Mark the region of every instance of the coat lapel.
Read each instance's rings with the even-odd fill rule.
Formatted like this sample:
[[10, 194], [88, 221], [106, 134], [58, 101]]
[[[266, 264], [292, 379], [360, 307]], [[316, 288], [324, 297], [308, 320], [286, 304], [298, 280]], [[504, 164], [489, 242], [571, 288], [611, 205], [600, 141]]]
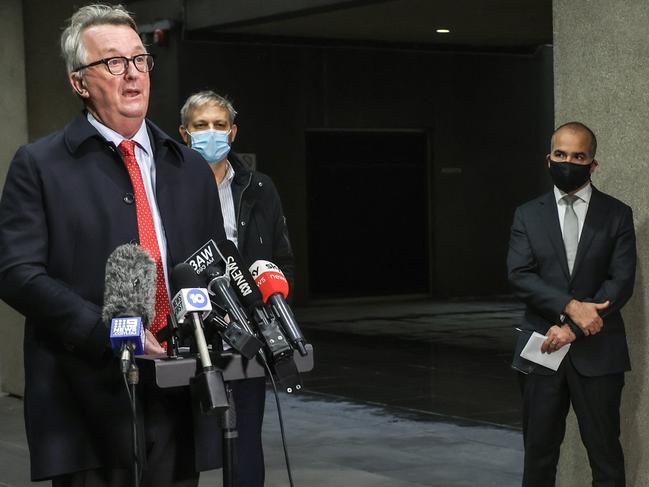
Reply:
[[558, 211], [556, 202], [554, 197], [554, 193], [551, 190], [545, 197], [540, 200], [542, 219], [544, 226], [547, 230], [547, 234], [555, 251], [556, 256], [565, 275], [569, 281], [570, 275], [561, 229], [558, 217]]

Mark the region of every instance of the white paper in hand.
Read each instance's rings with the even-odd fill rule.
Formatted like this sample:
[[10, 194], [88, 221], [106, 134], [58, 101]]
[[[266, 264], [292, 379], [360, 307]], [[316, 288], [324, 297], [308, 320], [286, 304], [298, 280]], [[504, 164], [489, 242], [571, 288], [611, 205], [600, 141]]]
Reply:
[[525, 359], [556, 371], [569, 350], [571, 344], [566, 344], [558, 350], [551, 353], [550, 354], [541, 352], [541, 346], [547, 337], [536, 332], [533, 332], [521, 353], [520, 356]]

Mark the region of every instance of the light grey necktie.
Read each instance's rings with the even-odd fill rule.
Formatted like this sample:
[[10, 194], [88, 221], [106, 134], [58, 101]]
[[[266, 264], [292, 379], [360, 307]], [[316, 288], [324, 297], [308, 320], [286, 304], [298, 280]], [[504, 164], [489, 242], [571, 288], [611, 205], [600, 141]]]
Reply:
[[567, 195], [562, 198], [566, 204], [566, 208], [564, 216], [563, 236], [568, 264], [570, 273], [572, 272], [576, 256], [579, 238], [579, 222], [573, 206], [575, 201], [579, 199], [576, 195]]

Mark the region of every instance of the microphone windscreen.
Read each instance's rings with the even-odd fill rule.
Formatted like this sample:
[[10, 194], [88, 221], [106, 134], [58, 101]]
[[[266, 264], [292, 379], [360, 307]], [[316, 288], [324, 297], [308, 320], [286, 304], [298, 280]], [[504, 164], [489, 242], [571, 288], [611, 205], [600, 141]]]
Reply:
[[243, 260], [239, 252], [234, 243], [228, 240], [222, 240], [217, 245], [218, 250], [225, 262], [227, 272], [230, 279], [230, 285], [234, 290], [241, 303], [250, 310], [263, 304], [262, 297], [254, 280], [247, 269], [243, 264]]
[[109, 257], [106, 264], [104, 299], [102, 313], [102, 319], [108, 327], [112, 318], [125, 316], [136, 317], [141, 317], [146, 326], [151, 322], [155, 313], [156, 267], [154, 262], [147, 251], [137, 244], [124, 244], [116, 248]]
[[196, 288], [202, 288], [205, 286], [204, 279], [197, 275], [195, 271], [191, 265], [186, 263], [180, 263], [173, 268], [170, 279], [173, 286], [176, 292], [180, 291], [181, 289]]

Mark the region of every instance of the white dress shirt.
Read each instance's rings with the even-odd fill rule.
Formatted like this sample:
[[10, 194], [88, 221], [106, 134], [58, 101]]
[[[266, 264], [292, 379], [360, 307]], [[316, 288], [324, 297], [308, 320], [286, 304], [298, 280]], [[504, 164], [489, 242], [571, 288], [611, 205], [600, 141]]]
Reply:
[[[142, 177], [154, 225], [161, 256], [167, 290], [169, 292], [167, 261], [166, 263], [167, 247], [165, 235], [155, 195], [156, 171], [151, 145], [144, 120], [141, 126], [137, 133], [131, 138], [135, 143], [135, 155]], [[98, 121], [88, 112], [87, 119], [107, 141], [112, 142], [117, 148], [125, 138], [113, 130]]]
[[[589, 182], [586, 186], [574, 194], [577, 198], [573, 204], [573, 208], [577, 216], [579, 228], [579, 238], [581, 235], [582, 231], [592, 193], [592, 187]], [[564, 233], [564, 218], [567, 207], [567, 203], [563, 198], [567, 193], [560, 190], [555, 185], [554, 190], [554, 194], [557, 204], [558, 216], [562, 234]]]
[[234, 170], [228, 160], [226, 160], [227, 169], [223, 180], [217, 185], [220, 201], [226, 238], [238, 246], [238, 239], [236, 215], [234, 202], [231, 184], [235, 174]]

